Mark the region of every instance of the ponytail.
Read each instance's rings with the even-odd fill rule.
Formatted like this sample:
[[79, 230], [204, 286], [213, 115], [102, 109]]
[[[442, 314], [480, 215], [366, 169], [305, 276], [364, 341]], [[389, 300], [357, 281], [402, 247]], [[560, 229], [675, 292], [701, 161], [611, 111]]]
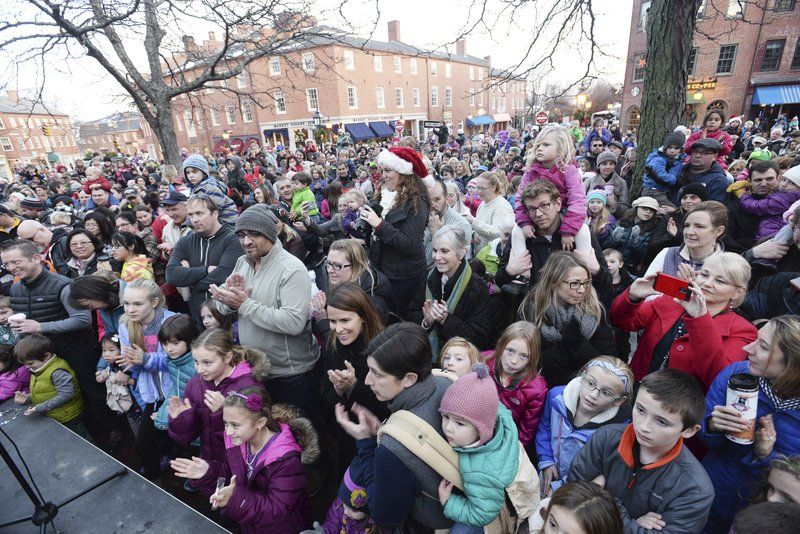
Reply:
[[202, 348], [216, 353], [224, 358], [228, 353], [232, 354], [231, 365], [235, 365], [243, 361], [248, 363], [251, 368], [251, 373], [254, 378], [260, 381], [265, 380], [268, 376], [270, 368], [270, 362], [266, 355], [263, 351], [250, 347], [234, 346], [232, 335], [229, 331], [219, 328], [215, 328], [203, 332], [192, 344], [192, 350]]
[[251, 369], [251, 374], [256, 380], [263, 381], [268, 377], [270, 368], [270, 363], [266, 355], [263, 351], [251, 347], [239, 346], [234, 346], [231, 351], [233, 355], [232, 364], [234, 365], [240, 362], [244, 361], [248, 363]]

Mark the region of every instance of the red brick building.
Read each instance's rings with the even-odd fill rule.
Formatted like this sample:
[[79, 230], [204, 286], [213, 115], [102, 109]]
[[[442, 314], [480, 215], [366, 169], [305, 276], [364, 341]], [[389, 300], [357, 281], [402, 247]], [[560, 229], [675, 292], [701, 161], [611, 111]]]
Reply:
[[[698, 12], [698, 32], [695, 36], [690, 59], [684, 122], [688, 125], [700, 124], [706, 112], [713, 108], [722, 109], [727, 116], [742, 115], [746, 120], [761, 116], [772, 121], [780, 112], [790, 117], [800, 114], [800, 7], [795, 0], [704, 0]], [[645, 26], [650, 0], [634, 0], [622, 108], [622, 127], [631, 130], [638, 126], [645, 66], [646, 39]]]
[[82, 154], [88, 152], [104, 154], [108, 152], [116, 152], [133, 155], [140, 152], [147, 152], [155, 157], [160, 157], [160, 149], [157, 139], [147, 123], [138, 112], [124, 112], [113, 114], [100, 119], [80, 124], [78, 146]]

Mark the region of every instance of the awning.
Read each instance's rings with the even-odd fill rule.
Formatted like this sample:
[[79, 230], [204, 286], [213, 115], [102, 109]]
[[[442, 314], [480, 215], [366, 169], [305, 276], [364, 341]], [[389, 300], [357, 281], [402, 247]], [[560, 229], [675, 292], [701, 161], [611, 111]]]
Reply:
[[791, 85], [780, 85], [756, 88], [752, 102], [753, 105], [775, 105], [800, 103], [800, 84], [795, 84]]
[[467, 126], [476, 126], [491, 125], [495, 124], [495, 120], [491, 116], [487, 115], [479, 115], [481, 116], [476, 116], [472, 118], [467, 118]]
[[359, 141], [367, 139], [375, 138], [376, 136], [365, 123], [352, 123], [344, 125], [346, 130], [354, 141]]
[[695, 95], [695, 91], [691, 91], [686, 93], [686, 104], [688, 105], [699, 104], [706, 104], [707, 102], [705, 98], [701, 96], [701, 98], [700, 99], [696, 99], [694, 95]]
[[509, 122], [512, 120], [510, 114], [506, 113], [497, 113], [492, 116], [495, 122]]
[[395, 129], [386, 122], [382, 121], [377, 122], [369, 122], [369, 127], [374, 133], [376, 137], [393, 137], [395, 134]]

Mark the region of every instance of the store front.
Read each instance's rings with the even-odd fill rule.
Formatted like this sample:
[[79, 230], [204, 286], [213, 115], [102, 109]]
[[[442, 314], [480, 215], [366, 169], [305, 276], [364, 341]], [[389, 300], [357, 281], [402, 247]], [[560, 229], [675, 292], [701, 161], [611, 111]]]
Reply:
[[495, 122], [495, 126], [494, 130], [497, 132], [498, 131], [506, 130], [513, 125], [511, 123], [512, 119], [509, 113], [497, 113], [492, 115], [492, 117]]
[[758, 117], [764, 122], [770, 125], [774, 124], [779, 115], [783, 115], [789, 121], [795, 116], [800, 115], [800, 84], [761, 86], [756, 87], [753, 97], [749, 117], [752, 118]]
[[496, 121], [489, 115], [480, 115], [476, 116], [468, 116], [466, 122], [469, 134], [472, 135], [487, 131], [488, 128], [494, 125]]

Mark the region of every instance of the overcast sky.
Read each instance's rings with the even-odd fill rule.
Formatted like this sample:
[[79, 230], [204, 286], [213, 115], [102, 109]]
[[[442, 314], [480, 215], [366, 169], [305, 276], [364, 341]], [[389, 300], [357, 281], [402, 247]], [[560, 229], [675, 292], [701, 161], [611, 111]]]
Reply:
[[[351, 0], [345, 12], [346, 17], [359, 29], [359, 35], [366, 36], [374, 24], [373, 39], [387, 40], [386, 21], [400, 20], [402, 41], [423, 48], [435, 48], [455, 39], [467, 23], [476, 19], [466, 8], [454, 9], [453, 5], [467, 6], [466, 2], [447, 0], [410, 0], [400, 1], [372, 0], [379, 3], [380, 18], [375, 25], [366, 13], [374, 19], [375, 4], [368, 0]], [[46, 101], [75, 120], [93, 120], [117, 111], [132, 109], [121, 95], [121, 88], [92, 60], [88, 58], [66, 64], [57, 61], [49, 65], [45, 90]], [[519, 63], [542, 16], [542, 6], [558, 0], [531, 0], [531, 6], [511, 20], [502, 17], [489, 31], [477, 30], [468, 37], [467, 53], [478, 57], [491, 56], [493, 66], [501, 68], [511, 67]], [[624, 75], [627, 46], [633, 0], [595, 0], [598, 40], [610, 57], [599, 60], [600, 75], [613, 83], [621, 83]], [[546, 80], [573, 81], [586, 46], [576, 35], [557, 59], [556, 71]], [[327, 10], [332, 0], [320, 0], [316, 14], [320, 24], [342, 26]], [[35, 84], [34, 75], [27, 73], [18, 81], [22, 94]], [[199, 41], [206, 37], [208, 28], [194, 28], [191, 32]]]

